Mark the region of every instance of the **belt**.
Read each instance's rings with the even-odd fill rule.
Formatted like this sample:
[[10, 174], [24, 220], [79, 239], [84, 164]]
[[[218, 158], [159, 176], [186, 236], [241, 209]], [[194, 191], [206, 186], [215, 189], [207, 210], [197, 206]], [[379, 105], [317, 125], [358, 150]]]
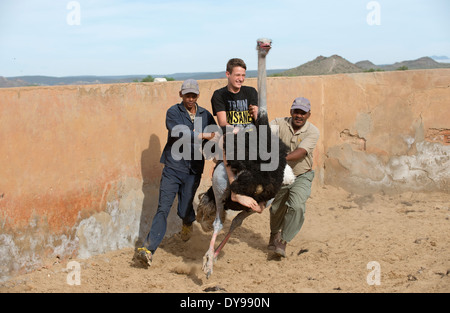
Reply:
[[311, 171], [313, 170], [311, 169], [310, 169], [305, 172], [296, 176], [297, 177], [298, 177]]

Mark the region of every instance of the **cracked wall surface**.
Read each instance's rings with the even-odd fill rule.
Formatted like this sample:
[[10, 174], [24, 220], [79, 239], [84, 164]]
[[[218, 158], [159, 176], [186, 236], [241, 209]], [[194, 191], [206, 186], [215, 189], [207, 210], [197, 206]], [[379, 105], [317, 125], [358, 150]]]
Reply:
[[325, 153], [324, 166], [324, 183], [342, 187], [354, 193], [366, 194], [377, 192], [396, 193], [406, 191], [450, 191], [450, 148], [449, 133], [450, 123], [448, 119], [450, 115], [450, 77], [448, 71], [414, 71], [407, 73], [392, 72], [387, 75], [374, 74], [362, 77], [358, 75], [336, 76], [324, 87], [326, 91], [324, 102], [326, 108], [324, 116]]
[[[159, 158], [167, 137], [164, 114], [170, 106], [180, 101], [178, 94], [181, 82], [76, 86], [32, 87], [0, 89], [0, 140], [2, 144], [0, 156], [0, 281], [12, 275], [44, 266], [56, 258], [87, 257], [124, 247], [134, 247], [147, 233], [158, 202], [159, 184], [162, 168]], [[268, 78], [267, 89], [269, 119], [288, 115], [293, 99], [300, 96], [308, 97], [313, 105], [310, 121], [320, 129], [321, 136], [314, 153], [315, 185], [332, 184], [356, 193], [444, 190], [449, 192], [449, 138], [450, 70], [432, 70]], [[201, 95], [198, 104], [210, 110], [210, 99], [213, 91], [226, 85], [226, 80], [199, 80]], [[181, 222], [172, 209], [167, 235], [178, 232]], [[204, 173], [203, 187], [209, 183], [214, 163], [208, 161]], [[245, 84], [256, 87], [256, 79], [247, 79]]]

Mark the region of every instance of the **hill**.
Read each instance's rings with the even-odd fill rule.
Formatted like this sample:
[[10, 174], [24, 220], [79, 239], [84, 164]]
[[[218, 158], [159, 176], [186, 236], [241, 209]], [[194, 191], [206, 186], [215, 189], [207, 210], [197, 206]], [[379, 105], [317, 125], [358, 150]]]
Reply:
[[[345, 73], [355, 73], [374, 70], [387, 71], [402, 69], [423, 69], [450, 68], [450, 63], [440, 63], [430, 57], [424, 57], [414, 60], [403, 61], [392, 64], [377, 65], [368, 60], [360, 61], [354, 64], [339, 55], [333, 55], [329, 57], [319, 56], [313, 60], [291, 69], [272, 69], [267, 71], [267, 76], [291, 76], [314, 75], [321, 75]], [[111, 83], [128, 83], [141, 80], [148, 75], [91, 76], [88, 75], [84, 76], [71, 76], [63, 77], [41, 76], [27, 76], [5, 77], [0, 76], [0, 88], [29, 86], [62, 85], [110, 84]], [[154, 78], [161, 77], [171, 77], [178, 81], [182, 81], [189, 78], [193, 78], [198, 80], [209, 79], [216, 79], [225, 78], [225, 71], [218, 72], [201, 72], [177, 73], [161, 75], [157, 74], [151, 74]], [[247, 70], [247, 78], [257, 77], [257, 70]], [[435, 59], [449, 59], [445, 56], [435, 57]]]
[[399, 68], [416, 69], [423, 69], [446, 68], [450, 68], [450, 63], [441, 63], [436, 61], [430, 57], [422, 57], [415, 60], [410, 60], [399, 62], [392, 64], [380, 65], [376, 65], [371, 62], [367, 60], [361, 61], [354, 64], [364, 70], [374, 69], [379, 70], [389, 71], [398, 70]]
[[423, 57], [418, 59], [399, 62], [397, 62], [391, 65], [387, 65], [379, 66], [383, 69], [387, 71], [391, 70], [395, 70], [401, 67], [406, 67], [409, 69], [422, 69], [443, 68], [450, 68], [450, 64], [442, 63], [440, 63], [436, 61], [429, 57]]
[[332, 55], [331, 57], [318, 56], [317, 58], [304, 64], [299, 66], [280, 73], [276, 74], [276, 76], [291, 76], [314, 75], [324, 75], [328, 74], [349, 73], [361, 72], [364, 70], [340, 56], [336, 55]]
[[131, 82], [136, 79], [142, 79], [147, 75], [138, 75], [116, 76], [72, 76], [64, 77], [42, 76], [38, 75], [36, 76], [28, 76], [4, 77], [0, 77], [0, 87], [7, 87], [30, 86], [42, 86], [65, 85], [72, 85], [95, 84], [102, 84], [127, 82]]
[[380, 71], [392, 71], [400, 69], [411, 69], [409, 70], [421, 69], [450, 68], [450, 63], [440, 63], [429, 57], [424, 57], [414, 60], [410, 60], [399, 62], [392, 64], [377, 65], [368, 60], [359, 61], [354, 64], [343, 58], [337, 55], [333, 55], [329, 57], [320, 56], [315, 59], [297, 67], [279, 73], [273, 76], [291, 76], [314, 75], [322, 75], [344, 73], [354, 73], [377, 70]]
[[10, 80], [2, 76], [0, 76], [0, 87], [8, 88], [11, 87], [18, 87], [30, 85], [27, 82], [21, 79], [18, 79]]
[[[141, 80], [148, 75], [97, 76], [70, 76], [64, 77], [42, 76], [38, 75], [36, 76], [26, 76], [4, 77], [0, 76], [0, 88], [31, 86], [43, 86], [66, 85], [76, 85], [99, 84], [124, 83], [128, 83]], [[182, 73], [166, 74], [168, 75], [151, 74], [154, 78], [161, 77], [170, 77], [176, 79], [174, 80], [182, 81], [189, 78], [193, 78], [198, 80], [207, 79], [214, 79], [225, 78], [225, 71], [219, 72], [200, 72]], [[257, 77], [257, 70], [247, 70], [247, 77]], [[266, 70], [268, 75], [282, 71], [285, 69], [274, 69], [272, 70]]]
[[381, 69], [380, 66], [376, 65], [370, 61], [368, 60], [364, 60], [362, 61], [356, 62], [355, 65], [360, 68], [364, 70], [375, 69]]

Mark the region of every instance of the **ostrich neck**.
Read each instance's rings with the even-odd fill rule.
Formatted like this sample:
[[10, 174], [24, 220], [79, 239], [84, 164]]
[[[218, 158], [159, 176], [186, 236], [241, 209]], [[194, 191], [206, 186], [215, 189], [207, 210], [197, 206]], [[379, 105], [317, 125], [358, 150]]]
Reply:
[[258, 105], [258, 109], [260, 114], [266, 114], [267, 116], [267, 107], [266, 86], [266, 57], [261, 55], [262, 54], [258, 54]]

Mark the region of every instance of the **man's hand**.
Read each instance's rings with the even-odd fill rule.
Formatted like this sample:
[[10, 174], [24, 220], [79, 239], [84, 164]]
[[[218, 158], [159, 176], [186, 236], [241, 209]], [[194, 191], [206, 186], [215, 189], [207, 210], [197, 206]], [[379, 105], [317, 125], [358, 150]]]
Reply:
[[251, 105], [250, 103], [248, 111], [250, 115], [251, 115], [254, 120], [258, 119], [257, 118], [258, 112], [258, 106], [254, 105]]
[[240, 204], [249, 208], [258, 213], [262, 213], [264, 209], [264, 204], [256, 202], [252, 197], [247, 196], [231, 192], [231, 197], [232, 201], [240, 203]]
[[216, 133], [212, 132], [213, 133], [201, 133], [201, 139], [211, 140], [212, 139], [215, 137]]

